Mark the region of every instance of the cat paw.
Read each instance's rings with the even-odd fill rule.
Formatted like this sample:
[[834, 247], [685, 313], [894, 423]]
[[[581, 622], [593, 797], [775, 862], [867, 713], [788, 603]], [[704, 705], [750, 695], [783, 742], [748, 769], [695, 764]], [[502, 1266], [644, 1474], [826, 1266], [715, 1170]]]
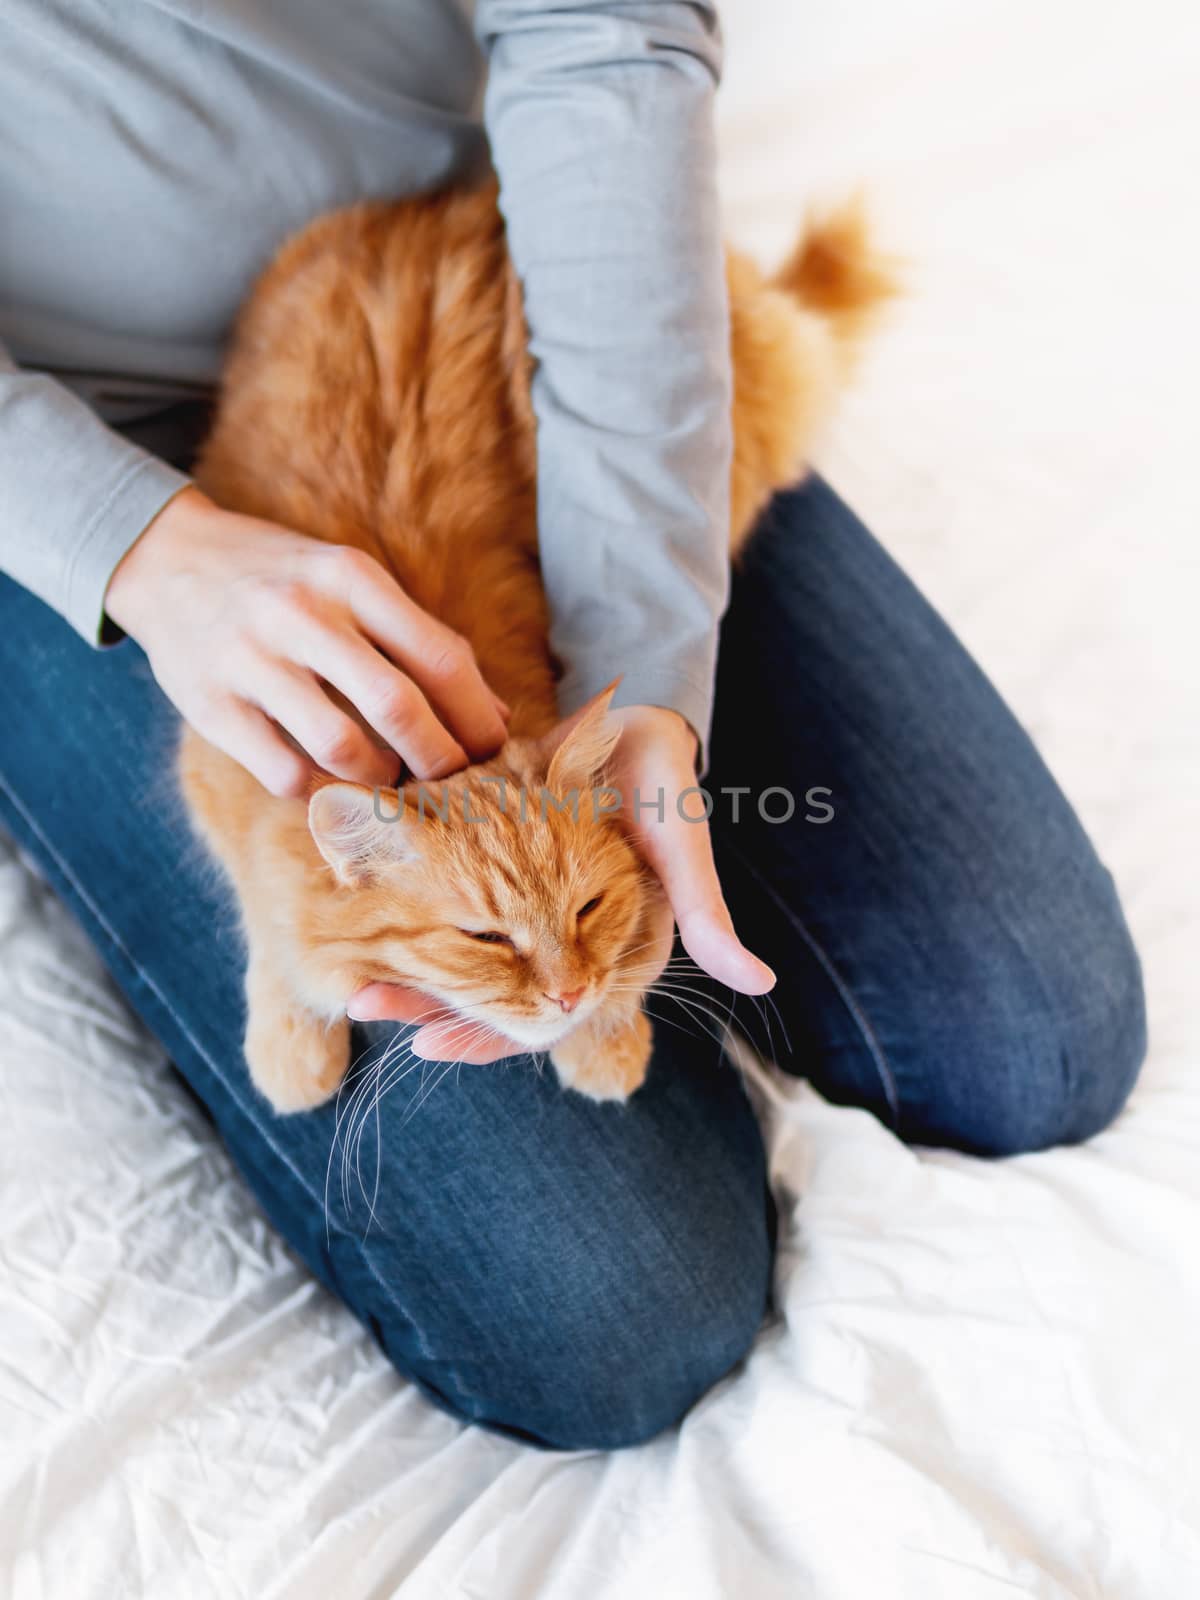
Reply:
[[252, 1013], [245, 1041], [245, 1052], [252, 1080], [277, 1113], [286, 1114], [308, 1110], [323, 1103], [335, 1094], [348, 1070], [350, 1052], [350, 1023], [343, 1017], [328, 1025], [307, 1013], [291, 1013], [263, 1018]]
[[594, 1029], [585, 1024], [562, 1040], [549, 1054], [562, 1085], [597, 1101], [618, 1101], [628, 1099], [644, 1082], [651, 1054], [652, 1028], [644, 1013], [639, 1011], [627, 1025], [615, 1031]]

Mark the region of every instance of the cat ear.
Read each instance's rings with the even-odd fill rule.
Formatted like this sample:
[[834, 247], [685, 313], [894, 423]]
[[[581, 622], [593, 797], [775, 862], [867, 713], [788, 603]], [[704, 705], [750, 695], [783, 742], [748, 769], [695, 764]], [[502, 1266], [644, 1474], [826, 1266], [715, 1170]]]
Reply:
[[621, 679], [617, 679], [555, 728], [542, 743], [550, 758], [547, 775], [547, 787], [558, 792], [585, 787], [599, 776], [613, 752], [621, 734], [620, 724], [610, 714], [610, 704]]
[[309, 829], [321, 853], [342, 883], [348, 885], [364, 882], [381, 867], [415, 859], [419, 855], [418, 827], [402, 815], [403, 799], [394, 789], [368, 789], [355, 783], [330, 783], [317, 790], [310, 800], [308, 814]]

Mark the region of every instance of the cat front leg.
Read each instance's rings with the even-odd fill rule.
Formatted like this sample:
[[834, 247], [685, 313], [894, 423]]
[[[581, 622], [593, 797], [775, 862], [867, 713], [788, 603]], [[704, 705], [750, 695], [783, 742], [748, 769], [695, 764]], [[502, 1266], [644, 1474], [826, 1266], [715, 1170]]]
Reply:
[[602, 1007], [554, 1047], [549, 1056], [563, 1085], [598, 1101], [626, 1100], [644, 1083], [651, 1054], [653, 1029], [640, 1007], [621, 1006], [613, 1008]]
[[256, 950], [252, 933], [246, 985], [248, 1016], [244, 1050], [252, 1081], [279, 1114], [308, 1110], [333, 1097], [346, 1074], [350, 1057], [350, 1021], [342, 1014], [331, 1021], [313, 1014], [300, 1002], [265, 950]]
[[304, 911], [323, 884], [315, 874], [315, 855], [307, 831], [305, 806], [270, 798], [241, 766], [185, 726], [179, 753], [179, 777], [193, 824], [230, 879], [240, 907], [248, 958], [245, 985], [247, 1016], [244, 1050], [252, 1081], [279, 1114], [311, 1109], [334, 1095], [347, 1071], [350, 1057], [350, 1024], [338, 1011], [327, 982], [305, 990], [305, 981], [314, 977], [302, 969], [300, 958], [305, 944], [297, 938]]

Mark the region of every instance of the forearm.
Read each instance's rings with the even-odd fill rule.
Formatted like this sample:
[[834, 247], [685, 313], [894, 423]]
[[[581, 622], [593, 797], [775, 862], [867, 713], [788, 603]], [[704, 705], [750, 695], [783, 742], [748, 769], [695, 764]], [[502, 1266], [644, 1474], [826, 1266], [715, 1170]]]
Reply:
[[615, 0], [481, 0], [477, 21], [492, 63], [486, 114], [513, 258], [522, 280], [536, 370], [533, 395], [539, 430], [539, 534], [556, 651], [567, 666], [562, 696], [568, 710], [623, 672], [619, 702], [666, 705], [707, 736], [717, 627], [727, 593], [728, 484], [731, 442], [728, 320], [717, 209], [712, 107], [721, 54], [712, 6]]
[[19, 370], [0, 346], [0, 568], [61, 613], [91, 644], [99, 642], [106, 585], [119, 561], [164, 504], [190, 481], [181, 473], [114, 433], [79, 399], [46, 375]]

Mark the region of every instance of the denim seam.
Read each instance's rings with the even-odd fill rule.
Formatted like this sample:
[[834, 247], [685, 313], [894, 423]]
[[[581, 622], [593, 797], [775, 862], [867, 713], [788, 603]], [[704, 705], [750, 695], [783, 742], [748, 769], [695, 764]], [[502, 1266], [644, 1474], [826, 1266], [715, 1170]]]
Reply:
[[892, 1114], [894, 1131], [900, 1130], [901, 1108], [897, 1083], [881, 1044], [862, 1007], [826, 952], [792, 909], [779, 895], [738, 848], [724, 839], [724, 846], [739, 862], [797, 932], [833, 984], [838, 995], [861, 1034], [885, 1093]]
[[[200, 1044], [181, 1015], [129, 950], [33, 817], [0, 772], [0, 788], [57, 865], [59, 870], [141, 982], [159, 1001], [227, 1094], [230, 1102], [276, 1157], [310, 1201], [315, 1203], [318, 1197], [284, 1150], [271, 1139], [264, 1123], [255, 1118], [211, 1057]], [[363, 1242], [356, 1245], [360, 1258], [383, 1293], [386, 1301], [399, 1315], [412, 1332], [423, 1356], [430, 1360], [435, 1359], [432, 1351], [428, 1349], [417, 1325], [409, 1316], [381, 1276]], [[348, 1229], [339, 1222], [336, 1229], [348, 1238]]]

